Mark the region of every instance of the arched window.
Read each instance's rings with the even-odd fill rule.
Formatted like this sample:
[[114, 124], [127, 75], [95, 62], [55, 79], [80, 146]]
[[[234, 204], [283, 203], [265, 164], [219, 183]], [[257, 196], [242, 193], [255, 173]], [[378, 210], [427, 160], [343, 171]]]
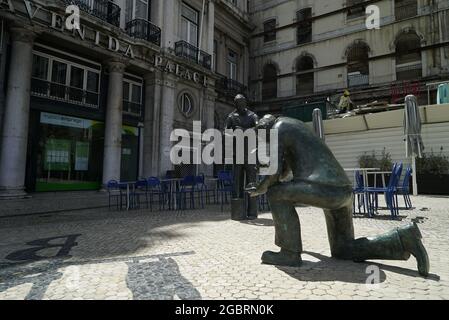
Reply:
[[193, 114], [194, 110], [194, 105], [193, 98], [187, 93], [183, 93], [180, 100], [180, 111], [185, 117], [189, 117]]
[[314, 64], [313, 59], [309, 56], [304, 56], [298, 60], [296, 67], [297, 72], [296, 81], [296, 91], [297, 95], [305, 95], [314, 93]]
[[421, 41], [419, 36], [414, 32], [408, 32], [400, 35], [396, 41], [396, 72], [397, 80], [415, 80], [422, 77], [421, 47]]
[[276, 98], [277, 96], [277, 71], [276, 67], [272, 64], [269, 64], [264, 67], [263, 72], [263, 81], [262, 98], [263, 100]]
[[400, 20], [416, 16], [418, 7], [417, 0], [395, 0], [395, 18], [396, 20]]
[[348, 87], [360, 86], [369, 84], [369, 47], [363, 42], [354, 44], [348, 51], [347, 56], [347, 65], [348, 83]]

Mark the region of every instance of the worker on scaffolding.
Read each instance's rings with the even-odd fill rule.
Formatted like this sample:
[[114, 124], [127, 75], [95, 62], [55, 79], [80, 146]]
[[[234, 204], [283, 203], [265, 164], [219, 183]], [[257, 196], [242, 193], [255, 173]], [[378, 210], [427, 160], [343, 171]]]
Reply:
[[343, 96], [341, 96], [340, 101], [338, 107], [338, 112], [339, 114], [343, 114], [353, 110], [354, 103], [352, 101], [350, 97], [350, 92], [347, 90], [345, 90], [343, 94]]

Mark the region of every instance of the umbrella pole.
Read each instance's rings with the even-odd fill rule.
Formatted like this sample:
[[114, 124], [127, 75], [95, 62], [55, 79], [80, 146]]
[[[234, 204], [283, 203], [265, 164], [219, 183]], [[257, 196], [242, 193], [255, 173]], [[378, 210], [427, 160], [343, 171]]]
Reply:
[[413, 194], [414, 196], [418, 196], [417, 176], [416, 167], [416, 158], [414, 155], [412, 158], [412, 168], [413, 172], [412, 176], [413, 184]]

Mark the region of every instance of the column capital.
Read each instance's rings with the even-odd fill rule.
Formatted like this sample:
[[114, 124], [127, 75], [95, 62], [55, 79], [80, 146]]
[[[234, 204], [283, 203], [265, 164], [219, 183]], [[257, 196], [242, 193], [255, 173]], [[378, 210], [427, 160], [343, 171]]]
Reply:
[[9, 32], [12, 40], [13, 41], [23, 42], [32, 44], [37, 36], [37, 33], [25, 27], [21, 26], [13, 26], [9, 28]]
[[145, 81], [148, 85], [152, 85], [156, 84], [161, 85], [163, 81], [162, 72], [157, 70], [154, 70], [156, 71], [146, 73], [143, 77]]
[[108, 72], [113, 72], [124, 73], [127, 65], [128, 64], [126, 60], [122, 59], [111, 59], [107, 61], [106, 60], [105, 65], [106, 67]]

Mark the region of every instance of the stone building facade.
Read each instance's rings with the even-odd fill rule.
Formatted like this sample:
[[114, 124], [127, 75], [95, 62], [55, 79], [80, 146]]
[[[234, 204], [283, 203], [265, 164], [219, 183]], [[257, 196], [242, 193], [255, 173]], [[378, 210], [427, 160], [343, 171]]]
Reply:
[[[3, 197], [23, 196], [27, 192], [39, 191], [99, 189], [111, 180], [133, 180], [153, 176], [165, 176], [168, 171], [199, 172], [212, 176], [212, 168], [203, 165], [177, 168], [170, 162], [170, 135], [174, 128], [192, 129], [193, 121], [201, 121], [202, 129], [219, 127], [224, 115], [232, 109], [231, 97], [239, 92], [245, 92], [249, 73], [249, 53], [248, 46], [251, 29], [247, 12], [247, 2], [213, 0], [0, 0], [0, 128], [2, 133], [0, 141], [0, 190]], [[79, 28], [73, 28], [72, 12], [66, 12], [67, 5], [75, 4], [81, 9]]]
[[[449, 1], [445, 0], [313, 0], [297, 0], [293, 1], [279, 0], [252, 0], [250, 6], [250, 18], [256, 28], [251, 37], [250, 92], [260, 112], [281, 112], [283, 105], [299, 106], [315, 101], [335, 100], [345, 88], [350, 90], [354, 102], [362, 104], [377, 100], [392, 103], [399, 103], [407, 93], [418, 95], [422, 103], [435, 100], [436, 86], [426, 86], [426, 84], [449, 80]], [[367, 19], [377, 12], [379, 13], [379, 29], [371, 29], [375, 20]], [[426, 96], [429, 88], [430, 97]]]

